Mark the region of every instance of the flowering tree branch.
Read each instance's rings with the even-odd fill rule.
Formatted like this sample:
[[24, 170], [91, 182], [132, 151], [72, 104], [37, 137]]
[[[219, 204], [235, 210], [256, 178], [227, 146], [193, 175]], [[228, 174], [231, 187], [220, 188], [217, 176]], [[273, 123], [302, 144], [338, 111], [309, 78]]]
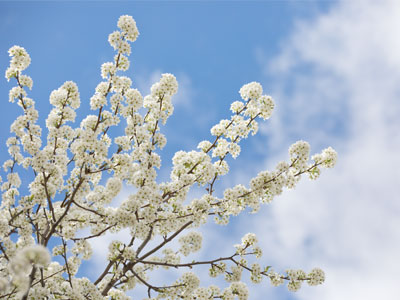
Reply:
[[[108, 40], [116, 52], [114, 59], [101, 65], [101, 80], [89, 101], [94, 114], [86, 116], [79, 126], [73, 127], [80, 102], [78, 86], [69, 80], [50, 94], [50, 103], [53, 107], [46, 120], [47, 136], [43, 142], [34, 100], [28, 97], [26, 88], [32, 89], [33, 80], [22, 72], [30, 65], [30, 56], [24, 48], [14, 45], [9, 51], [11, 61], [6, 73], [7, 80], [16, 80], [16, 85], [9, 92], [9, 102], [16, 102], [23, 110], [10, 127], [12, 135], [7, 141], [10, 158], [2, 165], [7, 177], [1, 183], [2, 197], [0, 208], [0, 299], [80, 299], [104, 300], [131, 299], [126, 293], [140, 284], [146, 287], [149, 299], [247, 299], [249, 293], [242, 279], [243, 270], [250, 274], [250, 280], [256, 283], [267, 277], [275, 287], [287, 281], [289, 291], [297, 291], [303, 282], [313, 285], [324, 283], [324, 272], [316, 267], [308, 273], [301, 270], [287, 270], [283, 273], [275, 272], [271, 266], [262, 267], [257, 263], [249, 264], [248, 257], [261, 258], [262, 252], [255, 234], [247, 233], [232, 255], [181, 263], [182, 258], [201, 249], [203, 236], [194, 230], [212, 219], [218, 224], [228, 224], [231, 216], [236, 216], [248, 208], [257, 213], [261, 204], [269, 203], [286, 188], [293, 189], [304, 174], [313, 179], [318, 178], [322, 168], [333, 168], [337, 158], [336, 152], [330, 147], [310, 158], [310, 145], [300, 140], [290, 147], [288, 161], [279, 162], [274, 170], [261, 172], [251, 179], [247, 187], [240, 184], [224, 190], [222, 198], [215, 196], [218, 180], [229, 172], [227, 157], [237, 158], [241, 152], [240, 141], [258, 132], [258, 121], [270, 118], [274, 108], [272, 97], [263, 94], [262, 86], [255, 81], [245, 85], [239, 91], [242, 100], [231, 103], [232, 116], [211, 127], [212, 139], [199, 142], [197, 151], [175, 153], [169, 182], [157, 182], [157, 171], [161, 166], [161, 159], [158, 153], [166, 144], [166, 138], [161, 132], [161, 124], [165, 124], [175, 109], [171, 100], [178, 90], [177, 79], [171, 74], [162, 74], [160, 80], [152, 85], [150, 92], [145, 98], [137, 89], [133, 88], [131, 79], [119, 73], [129, 69], [130, 42], [134, 42], [139, 34], [135, 21], [129, 16], [121, 16], [118, 22], [118, 30], [110, 34]], [[125, 241], [113, 240], [108, 247], [107, 263], [94, 281], [80, 277], [93, 253], [91, 241], [101, 238], [108, 233], [116, 233], [128, 228], [130, 234]], [[223, 275], [228, 284], [223, 290], [216, 286], [200, 287], [200, 278], [193, 272], [185, 272], [171, 283], [160, 285], [153, 284], [150, 278], [159, 268], [195, 270], [198, 265], [208, 265], [211, 278]], [[124, 185], [133, 187], [134, 191], [116, 207], [109, 205], [119, 194]], [[203, 186], [204, 195], [192, 200], [188, 195], [193, 184]], [[115, 126], [122, 126], [125, 134], [118, 136], [110, 133]], [[25, 170], [33, 170], [33, 175], [19, 176]]]

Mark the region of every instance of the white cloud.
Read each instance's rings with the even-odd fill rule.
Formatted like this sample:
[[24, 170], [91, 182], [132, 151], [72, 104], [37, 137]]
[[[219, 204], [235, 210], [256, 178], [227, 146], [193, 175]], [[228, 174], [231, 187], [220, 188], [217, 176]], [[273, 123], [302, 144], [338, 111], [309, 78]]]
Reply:
[[400, 294], [398, 279], [400, 244], [400, 204], [398, 194], [400, 174], [400, 139], [398, 133], [400, 126], [400, 42], [398, 32], [400, 25], [400, 1], [342, 1], [332, 5], [330, 11], [310, 21], [301, 21], [285, 42], [282, 53], [265, 66], [269, 76], [276, 76], [276, 87], [272, 94], [277, 98], [279, 108], [265, 131], [271, 136], [271, 147], [274, 153], [284, 152], [291, 139], [303, 136], [318, 148], [332, 144], [339, 150], [339, 163], [334, 170], [326, 170], [318, 182], [303, 181], [294, 192], [288, 191], [253, 220], [252, 226], [256, 231], [265, 233], [261, 238], [269, 263], [286, 268], [290, 266], [309, 268], [320, 265], [327, 272], [327, 282], [319, 288], [306, 288], [294, 295], [299, 299], [397, 299]]

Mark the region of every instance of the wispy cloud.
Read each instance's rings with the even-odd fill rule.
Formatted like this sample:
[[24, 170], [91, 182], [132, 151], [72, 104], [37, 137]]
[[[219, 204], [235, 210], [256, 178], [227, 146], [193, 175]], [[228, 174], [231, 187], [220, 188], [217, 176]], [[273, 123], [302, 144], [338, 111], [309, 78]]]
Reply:
[[[397, 190], [400, 176], [399, 167], [400, 140], [398, 136], [400, 104], [400, 41], [397, 34], [400, 23], [400, 3], [396, 1], [342, 1], [332, 6], [329, 12], [321, 15], [311, 21], [301, 21], [288, 39], [284, 40], [282, 53], [273, 59], [264, 62], [267, 77], [276, 77], [273, 94], [278, 100], [278, 108], [269, 129], [263, 128], [271, 139], [271, 151], [276, 154], [275, 159], [282, 158], [278, 153], [285, 152], [285, 147], [302, 136], [317, 148], [333, 144], [339, 151], [339, 162], [336, 168], [325, 172], [317, 183], [304, 180], [294, 192], [287, 192], [255, 219], [253, 226], [256, 231], [263, 232], [268, 228], [268, 233], [261, 238], [270, 260], [278, 265], [311, 268], [318, 265], [324, 268], [327, 274], [327, 283], [320, 288], [306, 288], [295, 295], [299, 299], [397, 299], [400, 289], [396, 282], [400, 261], [397, 256], [400, 251], [400, 204]], [[258, 56], [263, 59], [261, 51]]]

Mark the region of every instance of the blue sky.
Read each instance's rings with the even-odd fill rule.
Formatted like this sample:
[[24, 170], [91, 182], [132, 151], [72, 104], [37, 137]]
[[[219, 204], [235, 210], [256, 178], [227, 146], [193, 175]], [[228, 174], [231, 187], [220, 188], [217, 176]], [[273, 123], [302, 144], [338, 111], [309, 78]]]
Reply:
[[[37, 78], [32, 95], [45, 113], [51, 108], [47, 104], [48, 94], [67, 80], [74, 80], [78, 85], [83, 99], [89, 99], [100, 79], [99, 66], [112, 58], [114, 52], [107, 42], [107, 35], [115, 29], [116, 21], [121, 14], [129, 14], [135, 17], [141, 34], [139, 39], [133, 44], [132, 67], [127, 73], [136, 82], [146, 86], [153, 73], [170, 72], [184, 78], [192, 94], [182, 102], [191, 101], [170, 120], [175, 131], [181, 130], [173, 136], [191, 135], [194, 129], [196, 139], [182, 143], [187, 147], [192, 147], [200, 136], [205, 139], [209, 133], [200, 126], [179, 126], [182, 122], [192, 123], [193, 118], [207, 129], [214, 124], [219, 116], [229, 117], [229, 104], [238, 97], [237, 92], [242, 85], [248, 82], [265, 80], [255, 52], [261, 48], [268, 57], [279, 52], [281, 47], [280, 39], [292, 29], [295, 16], [310, 16], [329, 4], [325, 2], [298, 3], [294, 2], [252, 2], [245, 4], [241, 2], [174, 2], [170, 3], [156, 2], [91, 2], [2, 2], [1, 35], [2, 53], [15, 44], [21, 45], [29, 51], [33, 62], [29, 70], [32, 77]], [[2, 55], [0, 63], [3, 70], [8, 65], [8, 56]], [[3, 80], [0, 88], [7, 91], [9, 85]], [[83, 101], [82, 109], [88, 109], [88, 101]]]
[[[123, 14], [133, 15], [141, 34], [132, 47], [131, 67], [127, 74], [144, 95], [160, 73], [169, 72], [177, 76], [180, 86], [175, 102], [176, 110], [164, 130], [169, 142], [162, 154], [164, 167], [161, 176], [167, 177], [170, 159], [176, 150], [192, 150], [200, 140], [209, 138], [209, 129], [222, 118], [229, 118], [229, 104], [239, 98], [238, 89], [247, 82], [259, 81], [276, 102], [276, 110], [271, 119], [261, 126], [260, 134], [242, 143], [242, 156], [231, 162], [231, 176], [220, 183], [220, 188], [247, 182], [260, 171], [274, 166], [278, 161], [287, 158], [287, 148], [299, 138], [309, 141], [314, 153], [330, 145], [339, 151], [339, 162], [335, 169], [325, 171], [317, 182], [310, 182], [305, 177], [295, 191], [287, 191], [255, 215], [246, 214], [234, 220], [230, 229], [208, 226], [202, 230], [206, 236], [201, 256], [206, 257], [217, 249], [229, 249], [247, 232], [256, 232], [265, 251], [263, 262], [281, 270], [291, 267], [310, 269], [315, 266], [323, 267], [327, 275], [327, 282], [323, 286], [312, 288], [305, 287], [294, 295], [283, 288], [274, 288], [265, 282], [258, 286], [251, 286], [251, 299], [365, 299], [395, 299], [400, 293], [396, 276], [400, 263], [398, 256], [400, 249], [400, 205], [397, 188], [400, 183], [399, 165], [400, 61], [400, 5], [398, 1], [292, 1], [221, 1], [131, 2], [125, 1], [103, 2], [38, 2], [0, 1], [0, 69], [5, 71], [9, 63], [8, 48], [15, 44], [25, 47], [32, 57], [32, 64], [25, 72], [34, 79], [33, 89], [29, 94], [36, 102], [42, 122], [50, 109], [47, 97], [67, 79], [78, 83], [82, 105], [77, 116], [82, 118], [89, 113], [89, 100], [100, 78], [100, 64], [112, 59], [114, 52], [107, 42], [107, 35], [115, 29], [118, 17]], [[18, 107], [8, 102], [8, 90], [14, 85], [3, 79], [0, 83], [0, 92], [4, 100], [1, 112], [0, 156], [3, 160], [7, 159], [5, 144], [11, 122], [19, 114]], [[100, 252], [95, 258], [102, 259]]]

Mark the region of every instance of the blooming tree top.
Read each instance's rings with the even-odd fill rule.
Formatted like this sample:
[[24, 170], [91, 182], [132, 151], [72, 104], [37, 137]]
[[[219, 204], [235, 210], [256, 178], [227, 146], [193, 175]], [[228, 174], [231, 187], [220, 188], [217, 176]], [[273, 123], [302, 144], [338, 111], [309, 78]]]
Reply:
[[[101, 65], [101, 80], [89, 102], [94, 114], [87, 116], [78, 126], [74, 126], [76, 111], [80, 105], [80, 96], [76, 83], [68, 81], [50, 94], [50, 103], [53, 107], [46, 120], [48, 135], [43, 139], [34, 100], [28, 97], [28, 89], [32, 89], [33, 80], [22, 72], [30, 65], [30, 56], [24, 48], [15, 45], [8, 51], [12, 61], [4, 76], [17, 84], [9, 92], [9, 101], [18, 103], [23, 113], [10, 125], [13, 136], [6, 140], [10, 157], [2, 166], [6, 174], [1, 183], [2, 195], [0, 210], [0, 299], [130, 299], [126, 292], [140, 285], [147, 286], [149, 299], [247, 299], [249, 293], [241, 274], [247, 272], [253, 282], [258, 283], [265, 277], [275, 286], [288, 282], [288, 290], [297, 291], [305, 280], [310, 285], [320, 285], [324, 280], [324, 272], [316, 268], [307, 273], [301, 270], [287, 270], [283, 273], [275, 272], [270, 266], [264, 267], [256, 263], [249, 264], [249, 257], [261, 258], [262, 252], [255, 235], [248, 232], [232, 250], [232, 255], [225, 257], [215, 256], [205, 260], [186, 261], [184, 257], [201, 249], [202, 235], [194, 230], [213, 219], [217, 224], [228, 224], [231, 216], [236, 216], [248, 208], [257, 213], [261, 204], [270, 202], [286, 188], [293, 189], [304, 174], [315, 180], [323, 168], [333, 168], [338, 154], [330, 147], [310, 158], [310, 145], [300, 140], [290, 147], [288, 161], [279, 162], [274, 170], [261, 172], [245, 186], [240, 184], [224, 190], [222, 197], [216, 197], [215, 190], [217, 181], [229, 172], [227, 156], [238, 157], [241, 152], [240, 141], [258, 132], [258, 121], [270, 118], [274, 108], [273, 98], [263, 93], [262, 86], [255, 81], [245, 85], [239, 91], [242, 100], [231, 103], [231, 119], [222, 120], [211, 129], [211, 139], [199, 142], [197, 151], [178, 151], [174, 156], [169, 182], [157, 183], [157, 171], [161, 165], [161, 158], [157, 152], [165, 146], [167, 140], [160, 130], [160, 124], [165, 124], [174, 110], [172, 99], [178, 88], [178, 82], [172, 74], [163, 74], [145, 97], [133, 87], [131, 79], [119, 74], [129, 68], [130, 43], [137, 39], [139, 32], [133, 18], [125, 15], [118, 19], [118, 30], [110, 34], [108, 40], [116, 52], [114, 59]], [[127, 240], [116, 240], [110, 243], [107, 263], [102, 273], [95, 274], [95, 280], [77, 276], [78, 272], [92, 256], [90, 241], [111, 232], [115, 233], [127, 228], [131, 234]], [[228, 283], [226, 289], [215, 286], [200, 287], [200, 280], [195, 272], [198, 265], [208, 265], [210, 277], [223, 276]], [[190, 270], [170, 283], [158, 286], [152, 282], [152, 274], [160, 268]], [[120, 192], [124, 184], [136, 190], [123, 200], [119, 207], [110, 207], [110, 203]], [[188, 193], [192, 185], [204, 186], [204, 195], [195, 199], [188, 199]], [[112, 137], [108, 133], [113, 126], [123, 126], [125, 135]], [[30, 188], [26, 194], [21, 192], [21, 186]]]

